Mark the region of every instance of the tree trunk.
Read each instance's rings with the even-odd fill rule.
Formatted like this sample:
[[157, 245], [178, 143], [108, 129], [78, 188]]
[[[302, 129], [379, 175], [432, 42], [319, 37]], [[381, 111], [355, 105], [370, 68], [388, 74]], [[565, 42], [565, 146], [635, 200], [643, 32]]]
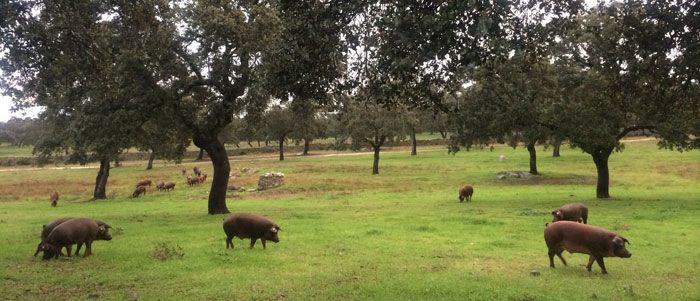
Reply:
[[411, 156], [413, 156], [417, 155], [417, 147], [416, 134], [415, 129], [412, 128], [411, 131], [411, 141], [412, 143]]
[[120, 159], [118, 155], [117, 155], [114, 160], [115, 162], [115, 168], [117, 167], [121, 167], [122, 165], [120, 161]]
[[530, 157], [530, 173], [534, 175], [538, 175], [536, 160], [536, 150], [535, 145], [534, 143], [530, 143], [527, 145], [527, 149], [529, 153]]
[[198, 155], [196, 159], [196, 161], [200, 161], [203, 160], [204, 151], [203, 147], [202, 149], [201, 147]]
[[146, 169], [147, 170], [151, 170], [153, 167], [153, 162], [155, 158], [155, 152], [151, 152]]
[[247, 144], [248, 144], [250, 148], [254, 148], [254, 147], [251, 142], [252, 141], [248, 141]]
[[310, 140], [312, 139], [304, 139], [304, 149], [302, 155], [307, 156], [308, 154], [310, 144]]
[[603, 150], [598, 150], [591, 154], [595, 163], [598, 177], [597, 182], [596, 194], [597, 198], [609, 198], [609, 175], [608, 160], [609, 156], [612, 152], [612, 149], [601, 149]]
[[555, 157], [560, 157], [560, 147], [562, 143], [562, 141], [558, 139], [554, 141], [553, 148], [553, 152], [552, 156]]
[[447, 137], [447, 132], [445, 131], [440, 131], [440, 134], [443, 139], [446, 139]]
[[284, 138], [279, 140], [279, 160], [282, 161], [284, 160]]
[[223, 144], [213, 135], [214, 138], [209, 138], [195, 137], [194, 141], [196, 145], [206, 151], [213, 165], [214, 173], [208, 199], [208, 213], [212, 215], [215, 214], [223, 214], [230, 213], [226, 204], [226, 193], [230, 172], [230, 164], [228, 159], [228, 155]]
[[104, 156], [100, 162], [100, 167], [96, 178], [96, 182], [94, 191], [93, 195], [93, 199], [106, 199], [106, 189], [107, 181], [109, 176], [110, 164], [110, 160], [108, 156]]
[[379, 146], [378, 144], [373, 146], [374, 150], [373, 170], [372, 174], [375, 175], [379, 173], [379, 164], [380, 144]]

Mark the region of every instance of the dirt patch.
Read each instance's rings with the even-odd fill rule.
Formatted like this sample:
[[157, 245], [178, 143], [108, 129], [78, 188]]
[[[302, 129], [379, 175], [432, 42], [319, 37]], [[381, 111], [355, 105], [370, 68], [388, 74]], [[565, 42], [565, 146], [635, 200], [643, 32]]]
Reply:
[[597, 179], [593, 176], [588, 176], [572, 174], [566, 174], [562, 175], [544, 175], [534, 176], [530, 178], [494, 179], [488, 181], [490, 184], [501, 185], [522, 186], [529, 185], [591, 185], [596, 184]]
[[700, 181], [700, 163], [696, 162], [682, 162], [684, 163], [667, 164], [656, 166], [656, 170], [661, 173], [677, 175], [678, 176], [690, 180], [696, 181]]

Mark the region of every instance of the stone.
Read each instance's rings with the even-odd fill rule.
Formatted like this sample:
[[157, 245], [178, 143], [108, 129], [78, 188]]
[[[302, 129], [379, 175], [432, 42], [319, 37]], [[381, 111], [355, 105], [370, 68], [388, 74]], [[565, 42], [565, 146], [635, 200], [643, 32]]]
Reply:
[[530, 275], [535, 276], [540, 276], [540, 272], [536, 270], [532, 270], [531, 272], [530, 270]]
[[280, 172], [269, 172], [259, 177], [258, 186], [258, 190], [265, 190], [273, 188], [278, 187], [284, 184], [284, 174]]
[[525, 179], [530, 178], [534, 176], [528, 172], [522, 171], [502, 171], [495, 174], [498, 179], [515, 178], [523, 178]]
[[499, 161], [503, 161], [507, 160], [507, 157], [503, 154], [501, 154], [498, 159]]

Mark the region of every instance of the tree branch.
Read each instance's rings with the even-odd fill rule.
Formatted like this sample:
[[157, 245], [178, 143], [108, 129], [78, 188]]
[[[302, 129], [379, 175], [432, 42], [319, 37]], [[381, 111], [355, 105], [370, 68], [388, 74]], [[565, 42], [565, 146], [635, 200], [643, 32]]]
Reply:
[[630, 132], [638, 130], [649, 130], [653, 132], [656, 132], [656, 127], [651, 125], [637, 125], [635, 126], [631, 126], [624, 129], [618, 134], [616, 138], [617, 140], [621, 140], [623, 138]]

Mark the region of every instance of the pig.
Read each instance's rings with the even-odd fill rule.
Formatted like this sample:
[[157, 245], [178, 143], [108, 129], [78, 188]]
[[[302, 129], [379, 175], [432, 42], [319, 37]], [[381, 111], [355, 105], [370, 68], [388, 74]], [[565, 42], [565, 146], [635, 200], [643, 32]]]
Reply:
[[137, 198], [142, 194], [146, 195], [146, 186], [138, 186], [132, 194], [131, 198]]
[[[36, 257], [41, 250], [42, 252], [42, 246], [43, 244], [46, 240], [46, 238], [56, 226], [57, 226], [68, 220], [73, 219], [70, 217], [66, 218], [60, 218], [42, 226], [41, 239], [41, 240], [37, 247], [34, 257]], [[64, 255], [60, 250], [59, 251], [59, 255]]]
[[232, 240], [236, 236], [242, 239], [247, 238], [251, 238], [250, 248], [252, 249], [256, 242], [260, 238], [264, 249], [266, 248], [266, 241], [269, 240], [275, 243], [279, 243], [278, 233], [281, 229], [280, 227], [265, 217], [258, 215], [246, 213], [238, 213], [230, 216], [225, 219], [223, 224], [223, 228], [226, 235], [226, 248], [234, 248]]
[[91, 245], [94, 240], [111, 240], [112, 236], [109, 232], [110, 226], [103, 222], [85, 218], [74, 218], [66, 221], [57, 226], [50, 232], [42, 246], [44, 253], [43, 259], [48, 261], [51, 257], [58, 258], [60, 251], [64, 246], [67, 250], [67, 257], [71, 255], [71, 245], [78, 244], [75, 255], [78, 255], [81, 247], [84, 243], [86, 247], [84, 257], [92, 255]]
[[149, 179], [144, 180], [138, 181], [136, 187], [143, 186], [149, 186], [149, 188], [152, 184], [152, 181]]
[[173, 190], [174, 189], [176, 184], [174, 182], [170, 181], [164, 184], [163, 189], [167, 191], [169, 190]]
[[54, 191], [50, 196], [51, 205], [52, 207], [56, 207], [59, 199], [59, 195], [57, 191]]
[[183, 176], [186, 174], [186, 169], [182, 169], [181, 172]]
[[563, 221], [561, 220], [580, 222], [587, 224], [588, 212], [588, 208], [584, 204], [580, 203], [572, 203], [561, 206], [558, 210], [552, 211], [553, 218], [552, 222]]
[[201, 170], [196, 166], [194, 167], [193, 168], [193, 172], [197, 177], [201, 176]]
[[164, 190], [164, 183], [165, 185], [164, 181], [157, 181], [156, 183], [156, 187], [158, 191], [160, 191]]
[[460, 188], [459, 193], [459, 198], [460, 202], [462, 202], [466, 199], [467, 201], [471, 201], [471, 198], [474, 190], [472, 186], [468, 185], [464, 185], [464, 186]]
[[202, 175], [197, 178], [198, 183], [203, 183], [205, 182], [207, 178], [207, 174], [206, 173], [202, 173]]
[[555, 254], [561, 259], [562, 263], [566, 266], [567, 264], [561, 254], [565, 249], [571, 253], [581, 253], [589, 255], [589, 261], [586, 267], [590, 273], [594, 259], [598, 263], [603, 274], [607, 274], [603, 258], [606, 257], [614, 257], [629, 258], [633, 255], [625, 248], [625, 243], [629, 244], [629, 241], [625, 238], [608, 230], [595, 226], [569, 221], [559, 221], [546, 225], [544, 232], [544, 236], [548, 251], [550, 267], [554, 269], [554, 263], [553, 259]]
[[187, 178], [187, 182], [189, 186], [193, 186], [194, 185], [199, 184], [199, 178], [195, 177], [193, 177], [190, 175], [188, 175]]

